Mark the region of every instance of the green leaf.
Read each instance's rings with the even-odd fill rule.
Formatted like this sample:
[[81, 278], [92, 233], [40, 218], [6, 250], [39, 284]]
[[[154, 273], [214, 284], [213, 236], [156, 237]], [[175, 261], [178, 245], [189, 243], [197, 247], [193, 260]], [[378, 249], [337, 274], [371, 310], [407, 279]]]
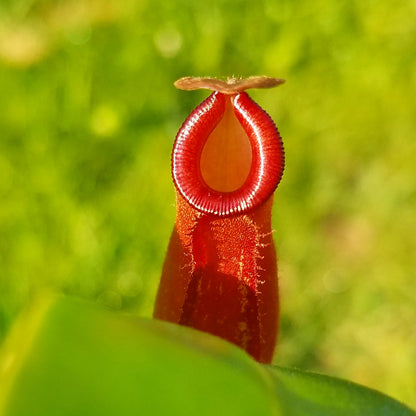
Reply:
[[343, 380], [327, 376], [310, 373], [297, 370], [273, 367], [268, 368], [273, 376], [277, 395], [284, 415], [289, 416], [305, 415], [312, 416], [352, 416], [359, 415], [372, 416], [415, 415], [415, 413], [398, 402], [377, 391]]
[[76, 300], [64, 298], [41, 301], [20, 320], [4, 346], [0, 360], [0, 415], [7, 416], [131, 415], [135, 414], [168, 415], [296, 415], [415, 415], [412, 411], [386, 396], [359, 386], [332, 378], [258, 364], [238, 348], [218, 338], [187, 328], [163, 322], [116, 314]]

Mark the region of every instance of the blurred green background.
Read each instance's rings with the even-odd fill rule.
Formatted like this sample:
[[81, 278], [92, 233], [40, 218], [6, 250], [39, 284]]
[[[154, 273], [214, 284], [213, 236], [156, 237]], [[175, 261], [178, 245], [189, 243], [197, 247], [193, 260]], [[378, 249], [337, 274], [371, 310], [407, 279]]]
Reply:
[[96, 300], [110, 308], [150, 316], [166, 247], [175, 220], [174, 193], [170, 175], [170, 152], [175, 134], [185, 117], [208, 93], [175, 91], [172, 82], [183, 75], [237, 76], [264, 75], [286, 78], [287, 84], [275, 90], [252, 91], [251, 96], [272, 115], [284, 139], [287, 162], [285, 174], [276, 194], [274, 212], [275, 238], [280, 258], [281, 328], [275, 362], [346, 378], [381, 390], [416, 407], [416, 124], [416, 44], [416, 1], [352, 1], [318, 0], [314, 2], [274, 1], [171, 1], [65, 0], [61, 1], [2, 0], [0, 9], [0, 343], [22, 307], [39, 291], [51, 289]]

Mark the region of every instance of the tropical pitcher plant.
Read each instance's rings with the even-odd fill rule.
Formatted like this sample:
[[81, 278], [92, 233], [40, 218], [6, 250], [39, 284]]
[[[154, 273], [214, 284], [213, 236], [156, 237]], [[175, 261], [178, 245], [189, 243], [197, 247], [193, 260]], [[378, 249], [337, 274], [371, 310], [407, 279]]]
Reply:
[[268, 88], [282, 84], [284, 80], [266, 77], [234, 78], [225, 81], [209, 78], [185, 77], [174, 83], [177, 88], [188, 90], [201, 88], [213, 90], [210, 96], [194, 109], [185, 121], [177, 134], [172, 153], [172, 175], [176, 191], [176, 221], [168, 248], [154, 310], [154, 317], [160, 319], [192, 327], [221, 337], [243, 348], [257, 361], [268, 363], [272, 361], [278, 330], [278, 291], [276, 254], [272, 237], [271, 218], [273, 194], [281, 179], [284, 168], [284, 152], [281, 138], [272, 118], [244, 92], [250, 88]]

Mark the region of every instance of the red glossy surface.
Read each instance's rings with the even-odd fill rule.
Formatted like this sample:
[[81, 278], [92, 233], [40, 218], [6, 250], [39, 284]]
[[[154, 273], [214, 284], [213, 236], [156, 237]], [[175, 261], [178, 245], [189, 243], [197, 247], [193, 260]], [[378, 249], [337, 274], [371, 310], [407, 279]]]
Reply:
[[200, 169], [200, 159], [203, 147], [208, 137], [223, 116], [228, 97], [218, 92], [214, 92], [192, 112], [180, 129], [176, 138], [172, 155], [172, 173], [175, 185], [184, 198], [197, 209], [203, 212], [222, 216], [245, 212], [252, 209], [265, 200], [272, 194], [280, 181], [284, 167], [284, 152], [280, 136], [274, 123], [267, 113], [263, 110], [244, 92], [232, 96], [234, 111], [236, 117], [246, 132], [252, 148], [252, 165], [247, 179], [243, 186], [232, 192], [218, 192], [208, 186], [203, 180]]
[[154, 317], [185, 325], [217, 335], [243, 348], [257, 360], [261, 362], [271, 362], [276, 341], [278, 326], [278, 297], [276, 256], [270, 226], [272, 198], [251, 213], [223, 218], [217, 216], [202, 214], [187, 203], [188, 202], [177, 192], [177, 221], [169, 244], [155, 306]]

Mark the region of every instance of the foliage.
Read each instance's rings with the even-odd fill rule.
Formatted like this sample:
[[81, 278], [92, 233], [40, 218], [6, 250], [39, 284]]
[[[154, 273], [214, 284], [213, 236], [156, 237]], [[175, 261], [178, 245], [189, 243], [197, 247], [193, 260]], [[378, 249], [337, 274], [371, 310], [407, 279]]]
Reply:
[[280, 262], [281, 330], [276, 362], [336, 375], [372, 386], [416, 406], [415, 299], [416, 294], [414, 212], [416, 195], [414, 182], [415, 130], [415, 35], [414, 2], [318, 0], [314, 2], [219, 0], [203, 3], [198, 1], [70, 0], [5, 0], [0, 5], [0, 333], [1, 340], [18, 313], [34, 292], [47, 287], [99, 301], [111, 307], [150, 316], [166, 246], [174, 220], [173, 192], [169, 171], [169, 154], [175, 133], [188, 112], [206, 95], [176, 91], [171, 82], [184, 75], [268, 75], [286, 78], [288, 83], [276, 90], [253, 92], [252, 96], [273, 116], [285, 140], [287, 168], [276, 195], [274, 219]]
[[0, 414], [4, 416], [43, 415], [60, 415], [64, 416], [86, 414], [93, 416], [144, 414], [159, 415], [220, 415], [321, 416], [415, 416], [415, 413], [384, 395], [351, 383], [323, 376], [259, 364], [235, 346], [215, 337], [189, 328], [154, 320], [133, 318], [107, 312], [73, 300], [63, 298], [39, 302], [17, 325], [0, 358]]

